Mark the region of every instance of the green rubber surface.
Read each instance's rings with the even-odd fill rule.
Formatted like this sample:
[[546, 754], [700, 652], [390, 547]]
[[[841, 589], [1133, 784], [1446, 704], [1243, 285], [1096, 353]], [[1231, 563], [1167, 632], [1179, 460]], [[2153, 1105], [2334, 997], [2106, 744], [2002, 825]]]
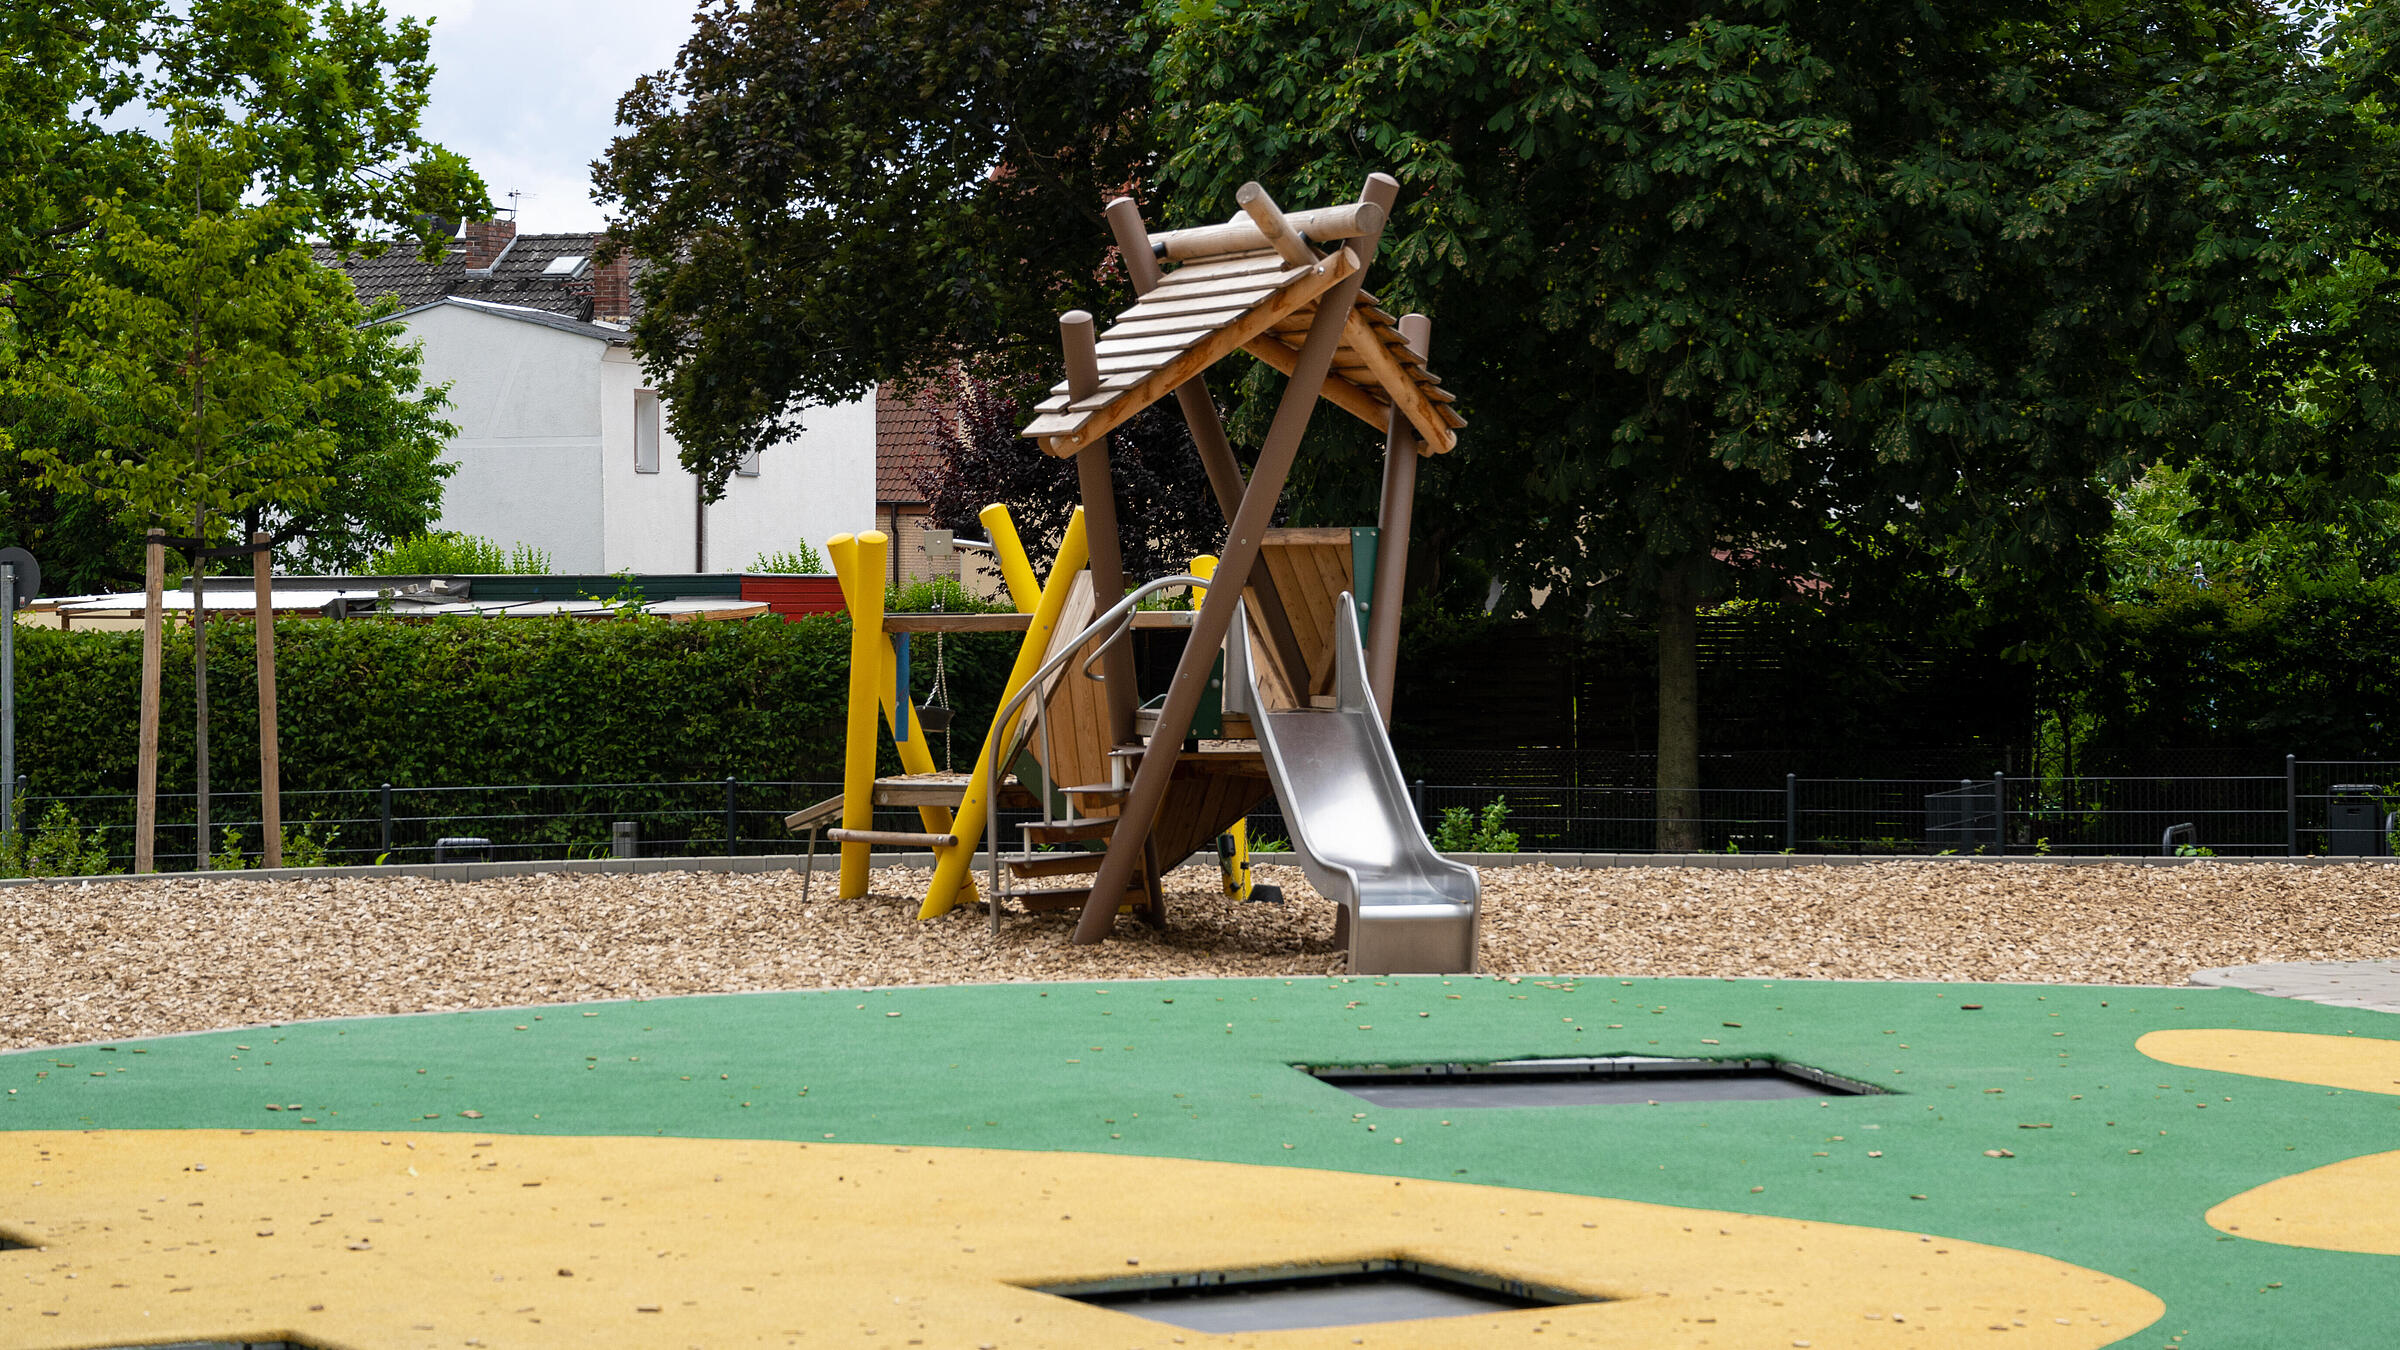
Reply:
[[[313, 1023], [0, 1055], [0, 1130], [224, 1128], [760, 1138], [1124, 1153], [1445, 1179], [1901, 1229], [2040, 1252], [2140, 1283], [2167, 1303], [2166, 1319], [2119, 1344], [2194, 1347], [2386, 1347], [2400, 1335], [2400, 1258], [2281, 1247], [2218, 1233], [2202, 1219], [2208, 1207], [2277, 1177], [2400, 1145], [2400, 1098], [2174, 1067], [2139, 1054], [2136, 1039], [2160, 1028], [2237, 1028], [2400, 1039], [2400, 1017], [2204, 988], [1660, 980], [1394, 977], [1002, 985], [718, 996]], [[1786, 1059], [1888, 1088], [1893, 1095], [1778, 1101], [1426, 1111], [1375, 1108], [1291, 1066], [1623, 1054]]]

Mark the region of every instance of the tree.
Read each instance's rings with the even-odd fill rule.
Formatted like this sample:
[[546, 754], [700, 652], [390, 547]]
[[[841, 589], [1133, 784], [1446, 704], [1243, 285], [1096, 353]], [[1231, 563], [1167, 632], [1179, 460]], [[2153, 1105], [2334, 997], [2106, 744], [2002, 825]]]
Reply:
[[450, 405], [445, 389], [422, 389], [418, 349], [397, 325], [375, 322], [354, 309], [359, 323], [341, 389], [319, 410], [323, 426], [334, 442], [325, 488], [306, 508], [254, 511], [245, 529], [264, 528], [284, 542], [278, 549], [278, 564], [297, 571], [336, 574], [364, 569], [373, 556], [403, 540], [427, 534], [439, 518], [444, 480], [456, 471], [442, 456], [457, 429], [440, 415]]
[[[232, 520], [264, 511], [304, 512], [326, 491], [334, 441], [321, 410], [356, 380], [347, 371], [361, 337], [347, 320], [357, 308], [344, 278], [320, 266], [294, 225], [300, 206], [272, 198], [254, 207], [243, 201], [255, 182], [250, 138], [233, 130], [216, 139], [187, 124], [176, 129], [167, 200], [191, 203], [181, 219], [154, 210], [145, 224], [114, 201], [91, 204], [99, 246], [59, 290], [67, 302], [49, 359], [20, 371], [22, 393], [76, 433], [31, 443], [24, 450], [52, 489], [82, 495], [144, 523], [189, 530], [182, 543], [195, 564], [193, 638], [199, 850], [204, 868], [208, 842], [209, 781], [205, 582], [210, 557], [244, 550], [213, 547]], [[144, 681], [155, 689], [154, 663]]]
[[[38, 381], [77, 380], [76, 372], [57, 368], [78, 280], [95, 260], [101, 206], [163, 235], [180, 228], [152, 218], [188, 216], [192, 206], [172, 183], [173, 147], [146, 127], [179, 122], [208, 135], [239, 134], [256, 196], [275, 202], [290, 233], [374, 252], [396, 237], [435, 247], [450, 221], [490, 209], [482, 186], [461, 159], [418, 135], [430, 73], [427, 26], [412, 20], [389, 21], [376, 0], [52, 0], [0, 7], [0, 465], [7, 469], [2, 529], [41, 550], [62, 588], [123, 588], [139, 578], [140, 522], [110, 504], [43, 486], [13, 444], [34, 439], [77, 461], [97, 458], [101, 448], [66, 444], [80, 430], [21, 392]], [[438, 504], [432, 413], [440, 406], [415, 392], [414, 362], [395, 341], [377, 338], [355, 347], [357, 383], [336, 397], [328, 423], [341, 444], [317, 520], [272, 519], [277, 532], [307, 532], [294, 560], [348, 556], [360, 531], [421, 529]]]
[[[1081, 496], [1075, 462], [1044, 454], [1018, 435], [1026, 420], [1017, 403], [988, 382], [961, 375], [938, 430], [948, 454], [915, 477], [939, 526], [971, 535], [982, 531], [977, 514], [992, 502], [1007, 505], [1037, 572], [1045, 573]], [[1125, 576], [1135, 582], [1184, 570], [1194, 556], [1213, 551], [1222, 537], [1224, 521], [1186, 427], [1173, 408], [1154, 405], [1112, 434], [1110, 455]]]
[[643, 261], [633, 348], [662, 388], [685, 465], [716, 495], [741, 459], [793, 435], [808, 404], [852, 400], [879, 382], [932, 378], [959, 362], [1021, 394], [1028, 372], [1056, 367], [1058, 313], [1123, 304], [1124, 284], [1108, 266], [1103, 206], [1149, 170], [1147, 55], [1135, 0], [1052, 0], [1012, 7], [939, 0], [869, 6], [838, 0], [722, 1], [700, 13], [673, 70], [643, 77], [618, 105], [627, 132], [595, 168], [596, 196], [612, 207], [611, 240]]
[[1574, 612], [1652, 614], [1660, 632], [1659, 846], [1697, 844], [1698, 728], [1695, 604], [1728, 588], [1730, 562], [1832, 578], [1908, 556], [1958, 567], [1981, 590], [2070, 626], [2098, 570], [2111, 493], [2168, 439], [2203, 437], [2196, 369], [2270, 297], [2321, 260], [2271, 236], [2282, 203], [2310, 186], [2387, 164], [2382, 111], [2351, 107], [2294, 22], [2246, 4], [1876, 4], [1461, 4], [1432, 10], [1364, 0], [1183, 8], [1163, 19], [1156, 117], [1174, 202], [1194, 214], [1256, 177], [1293, 202], [1328, 200], [1374, 168], [1397, 173], [1407, 192], [1378, 260], [1386, 299], [1436, 316], [1434, 361], [1462, 395], [1467, 446], [1425, 476], [1430, 512], [1497, 523], [1465, 537], [1515, 593], [1554, 586]]
[[39, 357], [39, 336], [66, 303], [61, 288], [95, 221], [93, 202], [116, 202], [136, 212], [165, 190], [169, 148], [138, 123], [182, 115], [205, 127], [240, 125], [249, 136], [262, 190], [272, 195], [304, 194], [313, 205], [302, 225], [342, 249], [397, 237], [437, 243], [443, 221], [490, 209], [483, 186], [461, 158], [421, 138], [417, 126], [431, 76], [428, 27], [415, 19], [389, 22], [378, 0], [50, 0], [0, 8], [0, 307], [13, 317], [23, 343], [16, 359]]

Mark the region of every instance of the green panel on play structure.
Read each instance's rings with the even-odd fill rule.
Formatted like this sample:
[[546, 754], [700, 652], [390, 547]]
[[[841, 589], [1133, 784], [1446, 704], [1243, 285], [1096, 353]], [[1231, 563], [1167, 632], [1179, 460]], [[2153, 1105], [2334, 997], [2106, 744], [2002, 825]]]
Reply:
[[1379, 544], [1380, 531], [1378, 527], [1360, 526], [1350, 528], [1353, 572], [1352, 591], [1356, 605], [1356, 615], [1362, 641], [1366, 636], [1369, 622]]

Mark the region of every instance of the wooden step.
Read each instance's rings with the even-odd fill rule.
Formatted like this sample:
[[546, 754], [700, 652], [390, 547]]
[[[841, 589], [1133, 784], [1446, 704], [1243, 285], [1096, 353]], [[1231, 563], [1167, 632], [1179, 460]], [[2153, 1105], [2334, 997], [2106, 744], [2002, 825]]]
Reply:
[[1052, 853], [1019, 854], [1005, 855], [1004, 860], [1015, 875], [1022, 877], [1057, 876], [1096, 872], [1105, 860], [1107, 853], [1098, 851], [1063, 851]]
[[794, 832], [821, 826], [839, 817], [843, 803], [843, 797], [839, 794], [785, 816], [784, 821], [787, 830]]
[[[973, 774], [961, 772], [905, 775], [877, 778], [874, 788], [874, 803], [879, 806], [959, 806], [973, 778]], [[1036, 803], [1031, 793], [1020, 785], [1014, 776], [1004, 776], [1001, 781], [1001, 805], [1016, 808]]]
[[[1088, 889], [1076, 888], [1013, 893], [1006, 898], [1016, 901], [1029, 913], [1057, 912], [1065, 911], [1081, 912], [1089, 897]], [[1147, 897], [1137, 890], [1128, 892], [1125, 902], [1120, 905], [1119, 913], [1137, 913], [1140, 907], [1147, 904]]]
[[1060, 787], [1055, 790], [1061, 793], [1101, 799], [1122, 798], [1130, 791], [1130, 784], [1122, 786], [1105, 783]]
[[1118, 821], [1114, 818], [1083, 818], [1045, 822], [1027, 822], [1021, 827], [1027, 841], [1051, 843], [1106, 838], [1112, 836]]
[[935, 834], [919, 832], [872, 830], [853, 830], [834, 828], [825, 831], [825, 838], [841, 843], [932, 848], [948, 848], [956, 846], [958, 840], [956, 834]]

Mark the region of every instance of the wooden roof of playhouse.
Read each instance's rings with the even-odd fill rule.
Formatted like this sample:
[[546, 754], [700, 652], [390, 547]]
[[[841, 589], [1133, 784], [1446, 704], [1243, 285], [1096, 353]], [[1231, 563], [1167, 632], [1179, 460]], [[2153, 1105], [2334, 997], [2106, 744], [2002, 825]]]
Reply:
[[[1322, 296], [1363, 265], [1355, 252], [1340, 245], [1321, 255], [1314, 244], [1371, 234], [1382, 222], [1384, 208], [1370, 201], [1284, 215], [1254, 183], [1238, 194], [1244, 210], [1225, 224], [1161, 233], [1150, 238], [1158, 259], [1177, 264], [1097, 339], [1097, 389], [1081, 398], [1070, 397], [1071, 378], [1054, 386], [1023, 433], [1055, 456], [1072, 456], [1238, 349], [1290, 374]], [[1361, 288], [1323, 389], [1324, 397], [1382, 431], [1396, 408], [1414, 426], [1424, 455], [1449, 451], [1465, 421], [1450, 406], [1455, 401], [1401, 333], [1398, 321]]]

